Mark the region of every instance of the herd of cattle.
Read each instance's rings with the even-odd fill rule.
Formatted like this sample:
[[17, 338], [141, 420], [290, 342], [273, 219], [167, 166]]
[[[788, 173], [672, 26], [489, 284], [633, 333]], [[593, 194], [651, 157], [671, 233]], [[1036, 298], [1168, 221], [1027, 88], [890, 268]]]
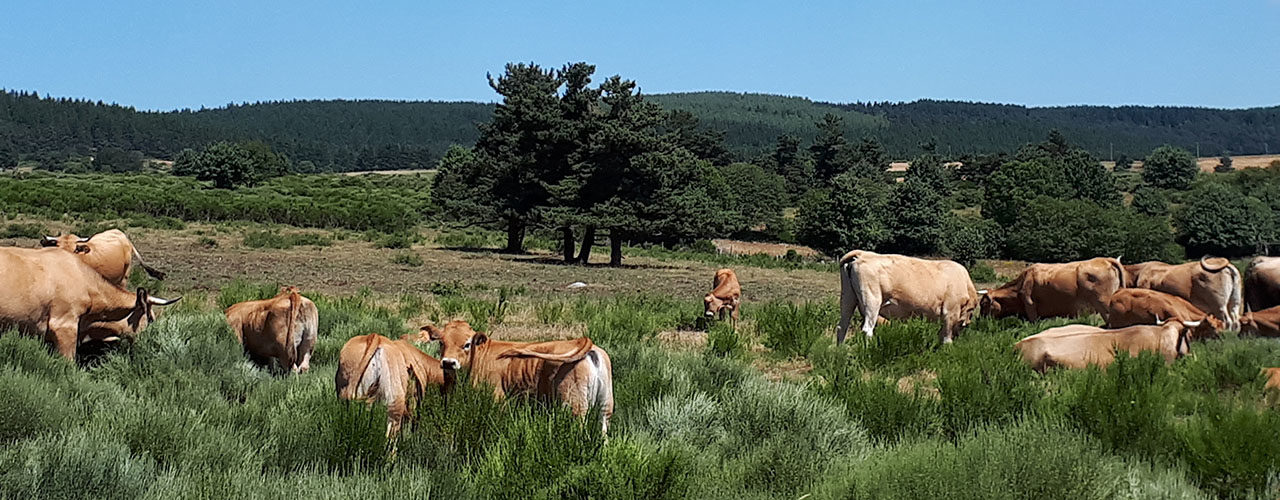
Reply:
[[[1016, 342], [1021, 357], [1036, 370], [1110, 365], [1117, 353], [1157, 352], [1170, 362], [1188, 353], [1193, 340], [1215, 337], [1220, 330], [1238, 330], [1243, 334], [1280, 338], [1280, 258], [1256, 257], [1241, 277], [1228, 260], [1214, 257], [1175, 266], [1157, 261], [1125, 266], [1116, 258], [1099, 258], [1062, 264], [1032, 264], [1005, 286], [977, 291], [965, 267], [953, 262], [853, 250], [840, 259], [841, 318], [836, 331], [836, 343], [843, 343], [855, 312], [861, 314], [863, 334], [872, 337], [875, 327], [892, 319], [922, 317], [940, 322], [939, 339], [948, 344], [969, 325], [975, 312], [997, 318], [1015, 316], [1032, 321], [1095, 312], [1106, 321], [1106, 328], [1078, 324], [1052, 328]], [[613, 412], [612, 373], [609, 354], [587, 338], [533, 343], [498, 341], [456, 319], [440, 327], [428, 325], [395, 341], [375, 333], [353, 337], [341, 349], [335, 383], [337, 396], [343, 400], [380, 402], [388, 407], [387, 436], [394, 436], [428, 388], [449, 392], [461, 370], [469, 371], [472, 384], [492, 386], [495, 399], [519, 394], [562, 402], [580, 417], [598, 408], [603, 433]], [[0, 324], [45, 340], [54, 351], [74, 361], [78, 347], [85, 342], [110, 343], [135, 334], [156, 318], [154, 308], [179, 301], [151, 296], [144, 288], [129, 293], [126, 281], [135, 257], [149, 274], [161, 280], [164, 274], [146, 265], [124, 232], [111, 230], [84, 239], [73, 235], [43, 238], [41, 248], [0, 248]], [[249, 358], [258, 365], [295, 373], [307, 371], [318, 333], [318, 308], [295, 287], [285, 286], [274, 298], [237, 303], [225, 311], [226, 320]], [[737, 321], [742, 299], [740, 283], [732, 270], [722, 269], [715, 273], [712, 290], [704, 298], [704, 315]], [[1269, 389], [1280, 393], [1280, 368], [1265, 368]], [[441, 360], [425, 354], [417, 343], [440, 342]]]

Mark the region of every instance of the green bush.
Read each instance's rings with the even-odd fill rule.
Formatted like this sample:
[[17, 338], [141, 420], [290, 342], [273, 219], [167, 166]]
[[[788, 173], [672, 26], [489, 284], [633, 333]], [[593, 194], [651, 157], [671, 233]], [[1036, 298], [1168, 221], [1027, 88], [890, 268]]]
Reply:
[[1178, 435], [1183, 443], [1182, 458], [1188, 464], [1190, 473], [1202, 486], [1223, 498], [1271, 498], [1280, 492], [1280, 484], [1270, 483], [1280, 469], [1280, 440], [1275, 439], [1280, 433], [1280, 415], [1273, 411], [1242, 408], [1231, 410], [1207, 410], [1178, 427]]
[[1147, 456], [1163, 456], [1170, 452], [1172, 429], [1168, 418], [1171, 404], [1170, 396], [1181, 390], [1166, 368], [1163, 358], [1151, 353], [1144, 353], [1138, 357], [1118, 356], [1105, 372], [1095, 367], [1074, 374], [1059, 399], [1063, 414], [1078, 428], [1096, 438], [1102, 444], [1111, 450], [1137, 452]]
[[156, 471], [155, 462], [144, 456], [132, 456], [128, 447], [111, 436], [74, 428], [58, 435], [49, 435], [19, 443], [0, 452], [0, 497], [13, 498], [53, 498], [62, 499], [137, 498], [142, 496], [153, 482]]
[[417, 242], [418, 236], [413, 234], [401, 233], [387, 234], [378, 237], [374, 241], [374, 246], [378, 248], [397, 249], [409, 249]]
[[1185, 190], [1189, 187], [1199, 173], [1199, 169], [1195, 157], [1190, 153], [1183, 149], [1168, 145], [1164, 145], [1152, 151], [1143, 162], [1143, 180], [1147, 183], [1158, 188]]
[[776, 352], [785, 356], [807, 356], [810, 349], [817, 340], [829, 332], [839, 319], [834, 303], [829, 302], [806, 302], [799, 305], [789, 302], [773, 302], [765, 304], [753, 313], [756, 329], [762, 335], [764, 345]]
[[980, 262], [972, 264], [968, 269], [970, 278], [975, 284], [1001, 283], [1008, 280], [997, 274], [994, 268], [988, 264]]
[[333, 243], [331, 237], [316, 233], [281, 233], [270, 230], [246, 232], [242, 243], [247, 247], [252, 248], [287, 249], [296, 246], [329, 246]]
[[394, 254], [390, 260], [391, 263], [408, 267], [420, 267], [424, 265], [424, 260], [420, 255], [411, 251], [402, 251]]
[[9, 223], [0, 234], [0, 238], [18, 238], [39, 239], [49, 234], [46, 227], [40, 224], [34, 223]]
[[1128, 261], [1170, 260], [1182, 257], [1172, 239], [1171, 231], [1164, 219], [1138, 214], [1127, 208], [1107, 208], [1085, 200], [1059, 200], [1041, 196], [1021, 210], [1018, 220], [1007, 228], [1005, 243], [1007, 257], [1037, 262], [1063, 262], [1087, 259], [1101, 255], [1110, 256], [1124, 256]]
[[743, 339], [736, 330], [726, 323], [715, 323], [706, 333], [708, 351], [711, 355], [723, 357], [741, 357], [746, 351], [746, 346]]

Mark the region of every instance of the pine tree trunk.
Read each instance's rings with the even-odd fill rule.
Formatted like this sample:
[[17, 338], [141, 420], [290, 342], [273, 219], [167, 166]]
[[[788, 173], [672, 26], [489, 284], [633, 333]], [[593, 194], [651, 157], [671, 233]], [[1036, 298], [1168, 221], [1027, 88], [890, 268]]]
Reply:
[[593, 245], [594, 245], [596, 228], [589, 224], [584, 230], [583, 242], [577, 261], [585, 265], [585, 264], [589, 264], [589, 261]]
[[523, 243], [525, 232], [525, 226], [522, 222], [514, 220], [509, 220], [507, 230], [507, 242], [505, 250], [506, 253], [521, 253], [523, 249]]
[[610, 232], [610, 266], [620, 266], [622, 261], [622, 236], [621, 232], [615, 230]]
[[562, 252], [565, 263], [573, 263], [575, 260], [575, 253], [574, 253], [576, 241], [573, 226], [566, 226], [562, 228]]

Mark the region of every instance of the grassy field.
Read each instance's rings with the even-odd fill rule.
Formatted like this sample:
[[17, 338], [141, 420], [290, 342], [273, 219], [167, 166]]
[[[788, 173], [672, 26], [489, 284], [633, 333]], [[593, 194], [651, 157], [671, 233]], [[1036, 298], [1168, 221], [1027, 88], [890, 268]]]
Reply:
[[[623, 268], [560, 265], [548, 251], [512, 257], [474, 249], [478, 236], [425, 232], [405, 243], [348, 231], [297, 230], [266, 226], [187, 224], [180, 228], [129, 228], [148, 262], [169, 272], [170, 280], [157, 284], [135, 273], [134, 283], [185, 296], [132, 344], [79, 367], [53, 357], [39, 341], [8, 333], [0, 339], [0, 498], [348, 498], [360, 496], [427, 498], [1025, 498], [1276, 498], [1280, 490], [1280, 412], [1264, 404], [1260, 366], [1280, 366], [1280, 343], [1229, 335], [1193, 346], [1193, 355], [1167, 367], [1154, 356], [1122, 361], [1108, 371], [1034, 373], [1017, 359], [1011, 345], [1022, 336], [1063, 323], [981, 319], [951, 346], [939, 347], [934, 323], [902, 320], [880, 328], [876, 339], [833, 346], [838, 281], [822, 264], [753, 266], [732, 256], [634, 251]], [[339, 402], [332, 387], [337, 353], [348, 337], [373, 332], [393, 336], [456, 317], [502, 339], [529, 340], [589, 336], [613, 357], [617, 408], [607, 442], [560, 407], [519, 400], [495, 404], [484, 390], [462, 388], [445, 402], [434, 396], [421, 403], [418, 421], [404, 433], [394, 458], [385, 452], [383, 410]], [[310, 374], [278, 378], [247, 363], [219, 311], [233, 302], [269, 296], [282, 283], [299, 284], [320, 308], [320, 336]], [[738, 330], [701, 321], [701, 300], [716, 266], [736, 267], [748, 298]], [[10, 221], [0, 244], [32, 245], [31, 234], [76, 228], [56, 221]], [[1003, 275], [1017, 266], [999, 261], [993, 265]], [[575, 280], [589, 283], [584, 289], [564, 289]]]

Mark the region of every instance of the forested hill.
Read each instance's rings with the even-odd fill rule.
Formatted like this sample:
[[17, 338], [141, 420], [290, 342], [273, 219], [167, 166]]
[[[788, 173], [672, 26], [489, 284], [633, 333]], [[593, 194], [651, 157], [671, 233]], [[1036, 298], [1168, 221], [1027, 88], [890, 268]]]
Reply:
[[[0, 92], [0, 149], [18, 153], [23, 159], [49, 160], [111, 148], [138, 151], [147, 156], [171, 159], [184, 148], [198, 148], [218, 140], [262, 140], [297, 163], [305, 162], [325, 170], [420, 168], [429, 166], [452, 144], [472, 144], [478, 135], [477, 124], [489, 121], [492, 103], [355, 100], [287, 101], [232, 105], [213, 109], [149, 112], [102, 102], [42, 97], [31, 92]], [[1051, 128], [1059, 129], [1070, 139], [1103, 160], [1113, 154], [1141, 157], [1160, 144], [1169, 143], [1195, 151], [1197, 142], [1202, 156], [1223, 154], [1257, 154], [1280, 149], [1280, 107], [1234, 110], [1164, 107], [1108, 107], [1086, 106], [1031, 108], [1021, 106], [924, 100], [910, 103], [831, 104], [784, 96], [720, 92], [650, 95], [666, 108], [693, 112], [705, 128], [725, 131], [726, 147], [744, 159], [771, 150], [779, 135], [790, 134], [809, 142], [817, 132], [814, 125], [826, 112], [840, 114], [851, 137], [876, 136], [897, 160], [918, 154], [921, 143], [934, 142], [941, 153], [1010, 151], [1028, 142], [1040, 141]]]

